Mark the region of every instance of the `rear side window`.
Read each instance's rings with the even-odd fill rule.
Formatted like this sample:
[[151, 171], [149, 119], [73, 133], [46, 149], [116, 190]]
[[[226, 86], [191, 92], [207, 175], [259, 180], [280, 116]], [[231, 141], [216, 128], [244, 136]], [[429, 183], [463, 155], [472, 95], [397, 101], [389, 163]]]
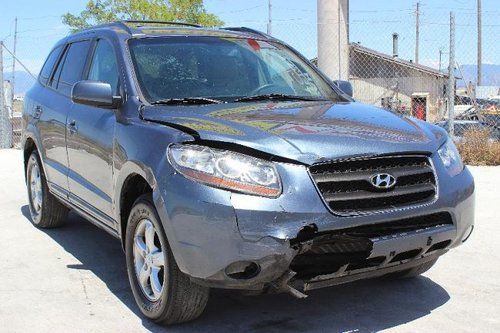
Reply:
[[39, 79], [42, 84], [46, 85], [52, 72], [52, 71], [57, 60], [58, 59], [62, 49], [62, 46], [60, 46], [56, 48], [52, 50], [52, 51], [47, 58], [43, 67], [39, 75]]
[[69, 96], [70, 95], [73, 84], [81, 80], [87, 57], [91, 41], [82, 41], [70, 44], [66, 50], [66, 52], [63, 61], [60, 62], [59, 67], [56, 72], [52, 86], [62, 93]]

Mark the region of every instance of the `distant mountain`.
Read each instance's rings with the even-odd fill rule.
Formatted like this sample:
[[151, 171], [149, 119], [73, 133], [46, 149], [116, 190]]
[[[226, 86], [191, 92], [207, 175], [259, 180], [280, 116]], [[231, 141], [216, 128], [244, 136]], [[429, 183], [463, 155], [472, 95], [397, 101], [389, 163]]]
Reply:
[[[35, 79], [25, 71], [16, 71], [15, 74], [15, 94], [23, 94], [28, 90], [29, 90], [35, 81]], [[4, 80], [12, 80], [12, 72], [4, 72]]]
[[[482, 80], [481, 85], [488, 86], [500, 86], [500, 65], [494, 64], [482, 64], [481, 68], [482, 70]], [[477, 80], [477, 65], [468, 64], [460, 66], [462, 71], [464, 80], [460, 80], [456, 85], [463, 86], [470, 81], [476, 84]]]

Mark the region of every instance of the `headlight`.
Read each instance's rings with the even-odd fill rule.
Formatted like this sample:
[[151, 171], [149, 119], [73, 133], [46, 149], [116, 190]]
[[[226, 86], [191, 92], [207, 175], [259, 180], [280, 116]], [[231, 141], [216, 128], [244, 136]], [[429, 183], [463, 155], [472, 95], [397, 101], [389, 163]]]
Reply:
[[281, 184], [279, 176], [274, 164], [263, 160], [242, 154], [224, 150], [194, 145], [173, 145], [168, 148], [168, 153], [169, 161], [177, 171], [186, 177], [214, 187], [250, 194], [268, 197], [278, 197], [281, 193]]
[[460, 173], [464, 168], [464, 166], [458, 151], [455, 145], [449, 138], [442, 147], [438, 149], [438, 153], [440, 157], [450, 176], [454, 176]]

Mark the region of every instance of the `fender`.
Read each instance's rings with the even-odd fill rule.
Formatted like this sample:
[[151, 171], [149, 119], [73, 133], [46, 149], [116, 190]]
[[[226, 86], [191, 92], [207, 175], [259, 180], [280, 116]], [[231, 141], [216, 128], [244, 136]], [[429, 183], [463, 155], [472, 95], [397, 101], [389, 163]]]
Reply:
[[120, 237], [121, 238], [122, 233], [120, 221], [121, 221], [121, 213], [120, 215], [121, 208], [121, 204], [120, 199], [123, 187], [127, 179], [131, 176], [138, 175], [144, 178], [149, 185], [154, 191], [157, 187], [157, 183], [151, 168], [147, 166], [143, 163], [139, 161], [135, 160], [129, 160], [123, 164], [115, 181], [115, 191], [113, 200], [114, 214], [115, 219], [118, 223], [120, 225], [119, 230], [117, 230]]
[[[39, 148], [42, 147], [38, 132], [37, 132], [35, 127], [32, 123], [28, 123], [26, 129], [23, 131], [22, 136], [22, 145], [23, 155], [26, 148], [26, 142], [30, 139], [35, 143], [35, 147], [39, 155], [42, 168], [43, 171], [45, 176], [47, 177], [47, 173], [45, 169], [45, 162], [44, 164], [45, 157], [44, 150]], [[24, 170], [25, 178], [26, 181], [26, 170]], [[26, 169], [26, 165], [24, 165], [24, 169]]]

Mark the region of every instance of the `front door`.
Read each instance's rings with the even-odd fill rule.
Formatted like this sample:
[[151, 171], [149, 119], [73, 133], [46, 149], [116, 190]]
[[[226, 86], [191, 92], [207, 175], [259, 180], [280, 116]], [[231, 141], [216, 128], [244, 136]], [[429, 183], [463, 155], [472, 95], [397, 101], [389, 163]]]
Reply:
[[[113, 149], [116, 120], [115, 110], [94, 107], [74, 103], [70, 111], [67, 121], [67, 149], [69, 166], [68, 181], [70, 192], [70, 199], [76, 204], [81, 206], [110, 226], [115, 227], [112, 217], [112, 199], [114, 190], [113, 183]], [[116, 58], [112, 46], [108, 41], [101, 39], [96, 42], [86, 79], [110, 83], [115, 94], [118, 88], [118, 74]]]

